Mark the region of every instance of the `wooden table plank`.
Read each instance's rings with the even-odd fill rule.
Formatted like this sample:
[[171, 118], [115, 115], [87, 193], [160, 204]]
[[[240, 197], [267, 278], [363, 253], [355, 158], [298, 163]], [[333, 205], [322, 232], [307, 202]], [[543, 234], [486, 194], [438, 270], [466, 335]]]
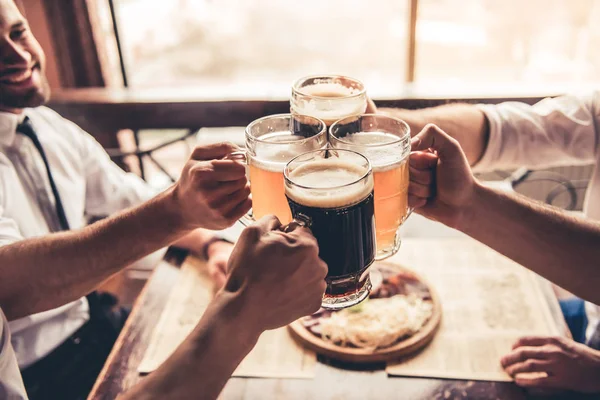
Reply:
[[[261, 379], [231, 378], [221, 394], [221, 399], [242, 399], [246, 400], [263, 399], [358, 399], [362, 400], [395, 398], [410, 399], [518, 399], [535, 398], [511, 383], [451, 380], [404, 377], [388, 377], [382, 364], [370, 366], [367, 370], [360, 370], [354, 366], [319, 357], [315, 379]], [[88, 399], [113, 399], [130, 388], [142, 379], [137, 372], [137, 368], [148, 346], [154, 328], [163, 310], [170, 292], [177, 280], [179, 262], [162, 262], [156, 269], [134, 306], [132, 313], [117, 342], [91, 394]], [[564, 324], [560, 310], [554, 309], [553, 316]], [[551, 398], [574, 398], [571, 394], [567, 396], [555, 396]], [[547, 290], [545, 294], [553, 297], [552, 290]]]
[[91, 393], [87, 399], [115, 399], [121, 393], [134, 386], [140, 379], [137, 368], [142, 359], [149, 344], [153, 330], [163, 310], [168, 296], [177, 279], [179, 271], [176, 263], [170, 263], [163, 260], [156, 268], [148, 282], [133, 306], [132, 311]]

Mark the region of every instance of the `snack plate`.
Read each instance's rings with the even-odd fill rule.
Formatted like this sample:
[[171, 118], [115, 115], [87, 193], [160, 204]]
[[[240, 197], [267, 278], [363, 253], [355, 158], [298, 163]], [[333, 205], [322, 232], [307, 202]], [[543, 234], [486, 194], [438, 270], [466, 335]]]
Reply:
[[433, 306], [433, 311], [431, 317], [416, 334], [410, 336], [387, 348], [373, 350], [342, 346], [325, 341], [310, 331], [298, 320], [288, 326], [290, 332], [296, 341], [319, 354], [341, 361], [356, 363], [369, 363], [393, 361], [418, 351], [430, 343], [437, 331], [441, 321], [442, 311], [440, 300], [438, 295], [432, 286], [416, 273], [403, 267], [386, 262], [377, 264], [385, 268], [392, 268], [398, 272], [403, 272], [412, 275], [428, 288]]

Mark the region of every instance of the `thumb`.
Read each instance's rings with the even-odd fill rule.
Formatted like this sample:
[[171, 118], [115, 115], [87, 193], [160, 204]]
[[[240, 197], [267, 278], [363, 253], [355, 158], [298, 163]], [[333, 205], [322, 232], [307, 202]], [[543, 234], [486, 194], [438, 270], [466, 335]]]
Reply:
[[462, 154], [462, 150], [458, 142], [434, 124], [427, 124], [420, 133], [413, 137], [411, 141], [411, 151], [423, 151], [429, 149], [436, 151], [441, 159], [450, 159]]

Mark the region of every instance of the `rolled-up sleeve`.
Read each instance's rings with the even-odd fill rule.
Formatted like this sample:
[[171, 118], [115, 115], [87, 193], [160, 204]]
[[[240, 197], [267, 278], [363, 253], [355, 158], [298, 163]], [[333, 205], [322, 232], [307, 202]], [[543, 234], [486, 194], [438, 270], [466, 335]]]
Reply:
[[521, 167], [540, 168], [569, 165], [583, 165], [595, 162], [598, 146], [600, 111], [600, 91], [584, 96], [571, 95], [545, 99], [532, 106], [517, 102], [508, 102], [495, 105], [478, 105], [488, 119], [489, 125], [489, 140], [482, 159], [473, 167], [474, 172], [480, 172]]

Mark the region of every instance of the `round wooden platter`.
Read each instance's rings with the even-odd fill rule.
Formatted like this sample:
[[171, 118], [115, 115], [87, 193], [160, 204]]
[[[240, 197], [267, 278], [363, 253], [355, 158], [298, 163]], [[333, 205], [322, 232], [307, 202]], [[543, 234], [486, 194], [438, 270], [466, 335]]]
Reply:
[[438, 294], [430, 284], [420, 276], [412, 271], [402, 267], [394, 266], [397, 271], [405, 270], [415, 276], [429, 288], [433, 304], [433, 314], [420, 331], [390, 347], [376, 350], [375, 351], [357, 348], [340, 346], [332, 343], [327, 342], [314, 334], [302, 325], [299, 319], [288, 326], [293, 338], [302, 345], [318, 353], [337, 360], [355, 363], [366, 363], [385, 362], [392, 361], [420, 350], [430, 343], [436, 333], [441, 321], [442, 311], [440, 300]]

